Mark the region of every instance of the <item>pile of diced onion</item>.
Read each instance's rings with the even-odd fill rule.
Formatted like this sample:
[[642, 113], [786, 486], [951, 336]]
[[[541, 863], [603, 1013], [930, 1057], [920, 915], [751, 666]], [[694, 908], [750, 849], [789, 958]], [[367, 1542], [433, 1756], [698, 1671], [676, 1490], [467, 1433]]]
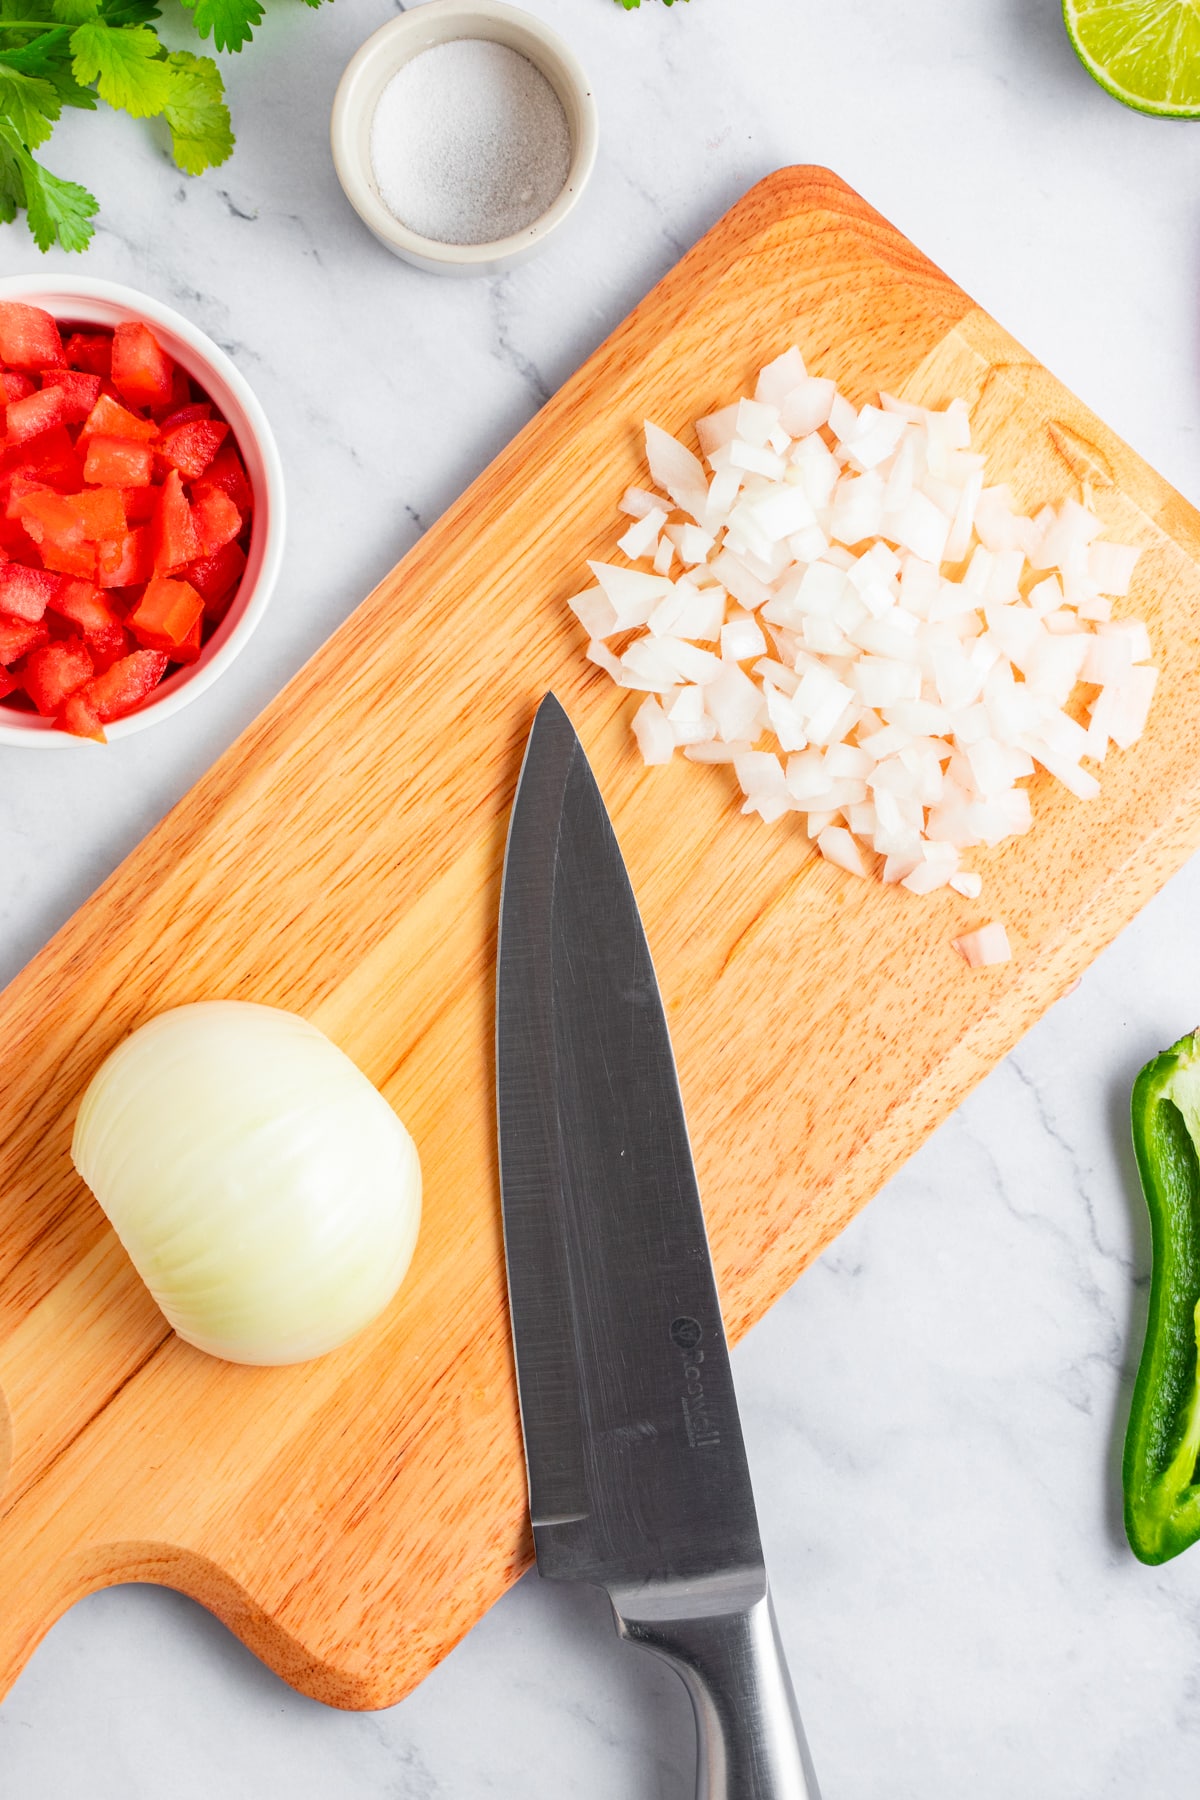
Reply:
[[622, 686], [646, 693], [632, 726], [646, 763], [667, 763], [678, 748], [693, 762], [732, 764], [748, 812], [770, 821], [798, 812], [824, 858], [859, 876], [870, 872], [863, 850], [878, 853], [883, 881], [923, 894], [948, 885], [971, 899], [981, 892], [981, 876], [963, 867], [963, 853], [1029, 830], [1030, 794], [1020, 783], [1039, 765], [1083, 800], [1099, 793], [1096, 775], [1081, 765], [1136, 742], [1144, 727], [1156, 677], [1144, 622], [1112, 618], [1112, 600], [1127, 595], [1138, 549], [1104, 541], [1087, 492], [1024, 517], [1004, 485], [985, 486], [984, 457], [971, 451], [967, 404], [931, 411], [887, 396], [857, 411], [829, 380], [811, 376], [794, 347], [763, 368], [753, 394], [696, 423], [702, 459], [652, 423], [644, 428], [652, 489], [630, 488], [619, 504], [633, 522], [617, 542], [625, 562], [591, 562], [596, 584], [569, 602], [589, 636], [588, 656]]

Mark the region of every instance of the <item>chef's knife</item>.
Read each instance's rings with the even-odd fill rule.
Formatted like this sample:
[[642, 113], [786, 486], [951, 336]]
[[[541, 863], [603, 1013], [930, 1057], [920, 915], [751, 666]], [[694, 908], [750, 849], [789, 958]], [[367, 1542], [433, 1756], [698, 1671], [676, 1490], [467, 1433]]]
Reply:
[[584, 752], [562, 707], [548, 694], [531, 730], [510, 824], [501, 903], [497, 1001], [498, 1121], [506, 1258], [535, 1548], [542, 1577], [596, 1583], [609, 1593], [620, 1635], [662, 1656], [684, 1680], [696, 1712], [700, 1800], [819, 1800], [773, 1613], [716, 1290], [666, 1020], [637, 907], [611, 824]]

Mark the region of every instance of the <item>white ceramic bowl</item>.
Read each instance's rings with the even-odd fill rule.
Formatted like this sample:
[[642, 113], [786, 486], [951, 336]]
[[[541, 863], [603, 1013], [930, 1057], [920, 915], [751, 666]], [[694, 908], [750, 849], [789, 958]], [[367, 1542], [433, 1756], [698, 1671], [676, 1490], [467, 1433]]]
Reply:
[[[597, 110], [584, 69], [561, 38], [534, 16], [498, 0], [427, 0], [384, 25], [365, 41], [346, 68], [336, 93], [331, 122], [331, 142], [336, 172], [349, 201], [376, 238], [398, 256], [424, 270], [460, 275], [492, 275], [532, 255], [576, 206], [592, 170], [598, 143]], [[413, 57], [439, 44], [456, 39], [482, 39], [502, 44], [528, 58], [549, 81], [564, 108], [571, 140], [571, 158], [565, 185], [547, 211], [522, 231], [491, 243], [458, 245], [427, 238], [398, 221], [381, 198], [370, 157], [370, 127], [379, 98], [391, 77]]]
[[[104, 727], [109, 740], [118, 740], [176, 713], [211, 685], [244, 647], [261, 618], [278, 575], [284, 540], [284, 495], [282, 467], [271, 429], [256, 397], [232, 361], [206, 334], [172, 309], [139, 291], [98, 279], [41, 273], [0, 279], [0, 300], [17, 300], [43, 308], [63, 324], [112, 327], [129, 320], [145, 320], [169, 355], [205, 390], [229, 425], [245, 464], [255, 501], [247, 566], [230, 609], [207, 642], [196, 662], [171, 674], [135, 712]], [[55, 727], [51, 720], [0, 704], [0, 744], [34, 748], [77, 748], [86, 742]]]

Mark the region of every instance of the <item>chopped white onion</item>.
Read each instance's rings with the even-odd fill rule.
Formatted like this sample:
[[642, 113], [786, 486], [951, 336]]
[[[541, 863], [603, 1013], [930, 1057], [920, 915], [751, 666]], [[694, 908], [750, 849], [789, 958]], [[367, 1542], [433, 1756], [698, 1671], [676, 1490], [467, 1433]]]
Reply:
[[806, 370], [803, 358], [798, 348], [792, 346], [763, 368], [757, 379], [754, 399], [778, 407], [806, 378]]
[[721, 654], [724, 659], [739, 662], [764, 655], [767, 648], [766, 641], [760, 628], [752, 618], [744, 617], [733, 620], [722, 627], [720, 635]]
[[[1100, 784], [1082, 764], [1134, 743], [1144, 728], [1156, 678], [1146, 626], [1139, 618], [1111, 620], [1112, 600], [1128, 593], [1139, 550], [1105, 540], [1089, 494], [1019, 514], [1007, 485], [987, 482], [983, 457], [971, 451], [968, 408], [960, 399], [938, 412], [889, 395], [856, 409], [792, 347], [763, 368], [752, 392], [696, 422], [701, 458], [652, 423], [645, 430], [653, 488], [629, 488], [619, 505], [633, 521], [617, 544], [633, 566], [592, 562], [596, 584], [568, 602], [589, 637], [588, 657], [624, 686], [644, 691], [633, 726], [646, 762], [669, 761], [677, 747], [691, 761], [732, 764], [746, 810], [771, 820], [797, 810], [822, 856], [855, 874], [866, 874], [865, 848], [882, 858], [882, 880], [924, 894], [948, 885], [967, 900], [980, 895], [981, 877], [961, 866], [961, 853], [1029, 831], [1032, 818], [1027, 780], [1037, 764], [1080, 800], [1095, 797]], [[998, 924], [959, 941], [968, 960], [1009, 954]], [[1078, 718], [1081, 681], [1092, 689], [1084, 724]]]
[[1005, 928], [1001, 922], [991, 922], [985, 926], [956, 938], [953, 944], [969, 965], [974, 968], [1008, 962], [1013, 957]]
[[612, 679], [620, 684], [622, 672], [621, 660], [611, 651], [603, 640], [594, 640], [588, 643], [586, 653], [587, 659], [603, 669]]
[[664, 534], [659, 540], [655, 549], [653, 557], [653, 566], [655, 574], [664, 575], [669, 575], [675, 556], [675, 546], [671, 539]]
[[618, 548], [633, 561], [654, 552], [661, 531], [667, 522], [668, 514], [664, 509], [655, 507], [632, 524], [618, 540]]
[[860, 877], [865, 877], [867, 873], [858, 844], [848, 829], [829, 824], [816, 836], [819, 852], [826, 860]]
[[671, 589], [668, 578], [592, 561], [589, 566], [615, 611], [615, 631], [625, 631], [647, 623], [656, 605]]
[[648, 696], [634, 716], [631, 727], [646, 765], [663, 764], [671, 760], [677, 741], [672, 727], [657, 700]]
[[647, 455], [652, 476], [673, 500], [678, 508], [695, 519], [703, 508], [707, 497], [707, 482], [702, 465], [696, 456], [663, 430], [650, 422], [644, 426]]
[[631, 486], [626, 491], [619, 503], [619, 510], [627, 515], [639, 520], [656, 508], [663, 509], [665, 505], [664, 497], [636, 486]]
[[588, 634], [589, 638], [602, 639], [614, 634], [618, 628], [618, 619], [616, 609], [598, 584], [569, 599], [568, 604]]

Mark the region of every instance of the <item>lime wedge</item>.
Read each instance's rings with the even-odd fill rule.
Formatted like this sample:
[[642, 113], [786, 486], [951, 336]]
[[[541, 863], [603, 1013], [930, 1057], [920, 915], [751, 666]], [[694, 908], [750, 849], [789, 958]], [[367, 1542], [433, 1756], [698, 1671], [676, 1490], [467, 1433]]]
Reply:
[[1173, 118], [1200, 118], [1200, 0], [1063, 0], [1064, 19], [1072, 44], [1087, 70], [1107, 92], [1124, 104], [1146, 113]]

